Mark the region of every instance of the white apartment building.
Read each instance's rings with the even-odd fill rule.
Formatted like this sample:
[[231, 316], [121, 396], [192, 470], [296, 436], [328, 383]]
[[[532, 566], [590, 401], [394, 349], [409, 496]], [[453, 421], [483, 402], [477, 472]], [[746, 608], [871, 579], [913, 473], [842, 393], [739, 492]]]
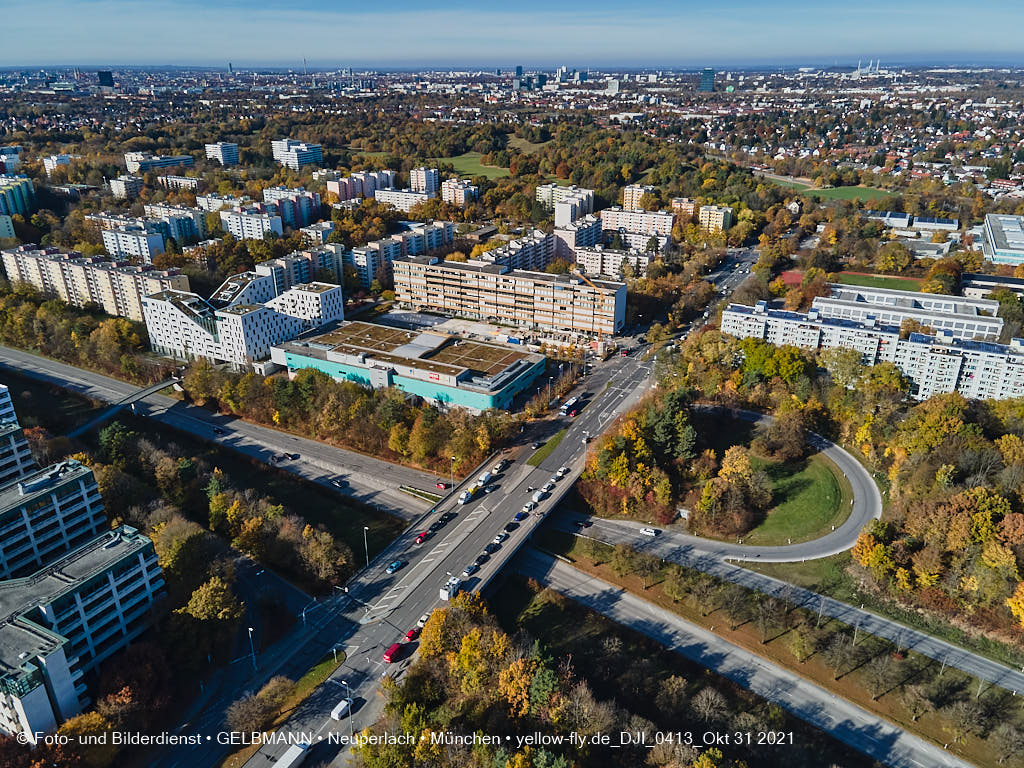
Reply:
[[262, 277], [271, 277], [274, 282], [274, 296], [299, 284], [314, 282], [320, 279], [319, 275], [330, 276], [330, 281], [341, 282], [342, 247], [337, 243], [293, 252], [283, 257], [268, 260], [255, 265], [255, 273]]
[[0, 214], [0, 239], [14, 239], [16, 236], [11, 216]]
[[278, 212], [284, 224], [295, 229], [305, 227], [320, 217], [321, 200], [319, 194], [315, 192], [310, 192], [301, 187], [293, 189], [281, 186], [262, 190], [264, 202], [275, 203], [278, 207]]
[[623, 200], [622, 207], [627, 210], [641, 210], [640, 201], [645, 194], [654, 193], [656, 189], [655, 186], [634, 184], [624, 187], [623, 192]]
[[389, 273], [393, 260], [403, 256], [416, 256], [436, 250], [452, 243], [454, 238], [454, 225], [450, 222], [430, 222], [415, 225], [408, 230], [351, 250], [343, 254], [343, 263], [356, 271], [363, 286], [368, 289], [374, 280]]
[[649, 235], [645, 233], [627, 232], [620, 231], [616, 232], [604, 232], [604, 239], [606, 244], [611, 244], [617, 235], [622, 248], [628, 250], [637, 250], [645, 252], [652, 252], [651, 245], [652, 237], [656, 242], [653, 252], [662, 253], [666, 251], [670, 242], [670, 237], [666, 235]]
[[163, 167], [188, 166], [193, 165], [194, 161], [190, 155], [170, 156], [158, 156], [145, 152], [130, 152], [124, 154], [127, 171], [131, 174], [147, 171]]
[[709, 231], [724, 231], [730, 228], [732, 225], [734, 209], [730, 207], [709, 205], [705, 205], [700, 207], [698, 214], [698, 222], [700, 226]]
[[1004, 321], [998, 316], [999, 304], [994, 300], [962, 297], [836, 284], [831, 284], [831, 296], [814, 298], [812, 306], [823, 317], [865, 322], [871, 319], [882, 325], [899, 327], [905, 320], [913, 320], [934, 331], [947, 330], [957, 339], [997, 340], [1002, 332]]
[[475, 262], [501, 265], [517, 270], [543, 270], [556, 255], [556, 241], [555, 236], [535, 229], [532, 233], [510, 241], [498, 248], [479, 254]]
[[463, 206], [477, 199], [478, 193], [478, 187], [465, 180], [454, 178], [443, 181], [441, 185], [441, 196], [443, 201], [454, 205]]
[[239, 149], [237, 143], [222, 142], [205, 144], [205, 152], [207, 159], [212, 159], [218, 161], [222, 166], [239, 165]]
[[340, 177], [328, 179], [326, 183], [327, 191], [334, 194], [341, 201], [375, 197], [374, 195], [377, 189], [394, 189], [395, 172], [390, 170], [366, 171], [354, 173], [347, 177]]
[[435, 168], [430, 168], [420, 167], [413, 169], [410, 173], [410, 189], [415, 192], [427, 193], [431, 197], [436, 196], [439, 186], [439, 171]]
[[378, 203], [389, 204], [397, 209], [407, 213], [416, 205], [426, 201], [434, 197], [434, 193], [418, 192], [411, 190], [383, 189], [376, 189], [374, 196]]
[[422, 256], [396, 259], [393, 266], [396, 301], [413, 309], [583, 337], [613, 335], [622, 329], [625, 321], [626, 286], [622, 283], [597, 280], [586, 282], [578, 276], [514, 270], [505, 265], [472, 261], [468, 263], [446, 262], [436, 257]]
[[1009, 345], [958, 339], [947, 329], [932, 335], [911, 333], [907, 339], [901, 339], [898, 327], [877, 324], [873, 319], [862, 322], [822, 317], [814, 307], [806, 314], [770, 309], [766, 301], [755, 306], [731, 305], [722, 313], [721, 331], [742, 338], [760, 338], [777, 345], [791, 345], [810, 349], [829, 348], [848, 348], [860, 351], [867, 366], [889, 361], [896, 365], [911, 384], [911, 395], [920, 400], [942, 393], [957, 391], [965, 397], [979, 399], [1004, 399], [1024, 396], [1024, 340], [1014, 338]]
[[158, 183], [166, 189], [179, 190], [198, 191], [203, 183], [200, 178], [174, 175], [157, 176]]
[[670, 236], [675, 217], [673, 213], [668, 211], [657, 211], [653, 212], [632, 210], [625, 210], [619, 207], [612, 207], [599, 211], [604, 232], [629, 232], [649, 236], [653, 235]]
[[115, 198], [124, 199], [135, 199], [140, 195], [144, 185], [144, 180], [140, 177], [129, 175], [121, 175], [116, 178], [110, 180], [109, 184], [111, 193]]
[[578, 197], [582, 198], [580, 215], [593, 212], [594, 204], [594, 191], [572, 185], [564, 186], [553, 183], [538, 186], [535, 191], [535, 199], [548, 210], [554, 210], [556, 202], [572, 197]]
[[580, 248], [591, 248], [603, 243], [603, 231], [601, 219], [593, 214], [589, 214], [584, 217], [569, 223], [561, 227], [556, 226], [553, 233], [555, 240], [555, 257], [567, 260], [574, 260], [574, 255]]
[[590, 248], [583, 248], [575, 250], [575, 262], [583, 272], [589, 275], [603, 276], [615, 280], [621, 280], [623, 276], [623, 267], [628, 264], [634, 277], [644, 277], [651, 260], [650, 254], [635, 250], [628, 251], [607, 248], [600, 245]]
[[19, 423], [17, 417], [14, 407], [9, 388], [7, 385], [0, 384], [0, 422], [10, 422]]
[[6, 385], [0, 385], [0, 486], [4, 485], [32, 473], [37, 470], [26, 438], [15, 413], [9, 390]]
[[291, 139], [272, 140], [272, 152], [274, 160], [286, 167], [296, 170], [308, 165], [321, 165], [323, 161], [321, 145], [296, 141]]
[[102, 533], [25, 577], [0, 582], [0, 709], [0, 731], [24, 738], [27, 743], [36, 743], [38, 735], [53, 731], [64, 721], [80, 713], [88, 702], [87, 679], [103, 662], [141, 635], [152, 622], [154, 605], [165, 595], [162, 571], [151, 541], [128, 526]]
[[168, 228], [168, 236], [174, 238], [180, 244], [191, 243], [197, 240], [206, 239], [208, 232], [206, 218], [206, 212], [198, 208], [192, 208], [187, 206], [162, 203], [153, 203], [144, 205], [144, 212], [147, 219], [165, 222]]
[[306, 240], [313, 245], [322, 245], [326, 244], [335, 227], [332, 221], [328, 220], [311, 224], [301, 228], [301, 232]]
[[140, 259], [143, 263], [150, 264], [154, 256], [164, 252], [164, 234], [155, 228], [148, 225], [129, 224], [121, 227], [102, 230], [101, 234], [105, 250], [114, 258]]
[[699, 211], [700, 206], [695, 200], [683, 197], [673, 198], [670, 202], [670, 207], [678, 218], [685, 220], [695, 217]]
[[276, 206], [264, 205], [247, 206], [229, 210], [220, 210], [221, 227], [237, 239], [262, 239], [266, 233], [272, 232], [279, 236], [283, 235], [282, 219], [276, 212]]
[[128, 264], [97, 257], [85, 257], [76, 252], [65, 253], [54, 247], [40, 248], [30, 244], [0, 251], [6, 276], [12, 282], [19, 282], [31, 285], [47, 296], [53, 296], [73, 306], [100, 305], [107, 314], [125, 317], [140, 322], [144, 321], [141, 297], [164, 290], [189, 290], [188, 277], [176, 269], [158, 270], [149, 266]]
[[344, 300], [340, 286], [328, 283], [310, 282], [292, 287], [267, 302], [266, 306], [284, 316], [295, 318], [302, 324], [304, 330], [318, 328], [328, 323], [343, 319], [344, 315]]
[[77, 156], [62, 154], [56, 154], [43, 158], [43, 164], [44, 170], [48, 178], [52, 177], [53, 172], [60, 166], [69, 166], [72, 160], [77, 158]]
[[252, 199], [247, 196], [238, 197], [231, 195], [222, 196], [214, 193], [196, 196], [197, 206], [200, 209], [207, 212], [216, 212], [228, 208], [238, 208], [252, 203]]

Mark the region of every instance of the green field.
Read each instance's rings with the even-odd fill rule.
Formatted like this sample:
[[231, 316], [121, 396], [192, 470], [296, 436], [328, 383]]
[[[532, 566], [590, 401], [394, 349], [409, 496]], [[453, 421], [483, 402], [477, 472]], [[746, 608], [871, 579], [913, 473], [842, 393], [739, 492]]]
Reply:
[[468, 152], [458, 156], [443, 158], [435, 158], [433, 162], [444, 162], [452, 164], [456, 172], [462, 176], [474, 176], [483, 175], [489, 179], [504, 178], [510, 175], [509, 169], [492, 166], [485, 166], [480, 163], [481, 152]]
[[818, 538], [830, 532], [832, 526], [838, 527], [848, 517], [850, 509], [850, 494], [848, 484], [829, 459], [817, 453], [805, 462], [781, 463], [766, 463], [761, 466], [772, 478], [775, 506], [769, 511], [764, 521], [743, 537], [744, 544], [768, 546], [802, 542]]
[[919, 290], [921, 281], [915, 278], [895, 277], [872, 275], [849, 274], [840, 272], [835, 274], [834, 282], [850, 285], [868, 287], [915, 291]]
[[513, 136], [508, 139], [508, 147], [513, 148], [524, 154], [531, 154], [550, 144], [552, 140], [540, 143], [532, 143], [521, 137]]
[[374, 158], [380, 158], [388, 156], [391, 153], [384, 151], [370, 151], [350, 146], [346, 148], [353, 153], [367, 157]]
[[861, 199], [866, 201], [880, 199], [890, 196], [890, 192], [875, 188], [856, 186], [848, 186], [820, 189], [796, 180], [789, 180], [764, 176], [765, 179], [779, 186], [795, 190], [813, 197], [821, 199], [837, 199], [846, 200]]

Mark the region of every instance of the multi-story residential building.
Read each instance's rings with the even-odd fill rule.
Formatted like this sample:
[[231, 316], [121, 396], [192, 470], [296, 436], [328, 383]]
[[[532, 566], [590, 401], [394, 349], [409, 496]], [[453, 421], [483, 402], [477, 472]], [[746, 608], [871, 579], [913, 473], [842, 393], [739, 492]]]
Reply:
[[645, 194], [654, 193], [656, 189], [655, 186], [634, 184], [626, 186], [623, 190], [623, 200], [622, 207], [626, 210], [642, 210], [640, 203], [641, 199]]
[[601, 210], [600, 215], [604, 232], [630, 232], [649, 236], [653, 235], [670, 236], [675, 217], [673, 213], [668, 211], [648, 211], [626, 210], [617, 206]]
[[566, 227], [572, 222], [578, 219], [592, 214], [592, 198], [584, 194], [578, 194], [560, 197], [554, 204], [554, 226], [558, 228]]
[[249, 273], [230, 278], [214, 294], [209, 303], [196, 294], [177, 291], [165, 291], [143, 298], [143, 305], [148, 334], [154, 351], [173, 358], [188, 360], [202, 357], [215, 362], [225, 362], [237, 369], [246, 369], [268, 359], [271, 346], [294, 338], [308, 329], [343, 319], [343, 298], [340, 286], [317, 282], [297, 285], [258, 304], [252, 297], [257, 291], [274, 290], [275, 280]]
[[183, 166], [192, 166], [194, 161], [191, 155], [169, 156], [158, 156], [145, 152], [129, 152], [124, 155], [127, 171], [132, 174], [149, 171], [157, 168]]
[[262, 239], [266, 233], [273, 233], [279, 236], [283, 235], [283, 228], [281, 216], [277, 212], [276, 204], [254, 204], [230, 210], [220, 210], [220, 216], [222, 228], [237, 239]]
[[37, 470], [26, 438], [15, 413], [9, 390], [6, 385], [0, 385], [0, 486], [21, 478]]
[[700, 207], [695, 200], [683, 197], [673, 198], [670, 203], [670, 207], [679, 219], [686, 220], [694, 218], [697, 214]]
[[281, 186], [262, 190], [264, 202], [272, 202], [277, 204], [279, 214], [284, 224], [295, 229], [305, 227], [320, 217], [321, 198], [317, 192], [309, 192], [302, 188], [293, 189]]
[[933, 335], [914, 333], [902, 339], [899, 327], [878, 324], [872, 317], [864, 322], [822, 317], [814, 307], [806, 314], [771, 309], [765, 301], [754, 306], [729, 305], [722, 315], [721, 331], [742, 338], [759, 338], [777, 345], [791, 345], [810, 349], [829, 348], [845, 348], [858, 350], [867, 366], [891, 361], [911, 383], [911, 396], [922, 400], [937, 394], [956, 391], [968, 398], [987, 399], [1015, 398], [1024, 396], [1024, 340], [1014, 339], [1007, 345], [956, 338], [950, 330], [942, 330]]
[[482, 253], [477, 257], [476, 262], [502, 265], [517, 270], [543, 270], [556, 255], [556, 237], [541, 230], [534, 230], [533, 232], [510, 241], [499, 247]]
[[0, 239], [12, 239], [16, 237], [12, 217], [8, 215], [0, 215]]
[[321, 245], [326, 244], [330, 236], [335, 229], [334, 223], [328, 220], [311, 224], [300, 229], [306, 241], [314, 245]]
[[1024, 296], [1024, 278], [1005, 277], [978, 273], [964, 273], [961, 277], [961, 291], [964, 297], [971, 298], [985, 298], [994, 291], [1003, 290], [1009, 291], [1020, 296]]
[[382, 277], [389, 273], [393, 259], [403, 256], [419, 255], [434, 251], [452, 243], [454, 236], [454, 225], [450, 222], [429, 222], [414, 225], [408, 230], [345, 252], [342, 257], [345, 265], [355, 269], [363, 286], [369, 288], [374, 280]]
[[163, 175], [157, 177], [158, 183], [166, 189], [196, 191], [200, 189], [203, 183], [201, 178], [174, 175]]
[[156, 228], [145, 224], [128, 224], [120, 227], [102, 230], [101, 234], [105, 250], [114, 258], [136, 258], [147, 264], [151, 263], [154, 256], [164, 252], [164, 234]]
[[22, 146], [14, 145], [0, 147], [0, 173], [13, 173], [17, 171], [21, 164], [20, 156], [23, 150]]
[[124, 174], [110, 180], [109, 185], [111, 193], [115, 198], [130, 200], [138, 197], [141, 193], [144, 186], [144, 182], [143, 178], [136, 176]]
[[41, 248], [31, 244], [1, 251], [4, 269], [9, 281], [30, 284], [46, 296], [54, 296], [73, 306], [99, 305], [110, 315], [126, 317], [139, 322], [143, 321], [142, 300], [143, 296], [165, 290], [189, 291], [188, 277], [176, 269], [158, 270], [149, 266], [115, 262], [101, 257], [85, 257], [76, 252], [64, 253], [53, 247]]
[[599, 280], [586, 281], [578, 276], [514, 270], [502, 264], [473, 261], [467, 263], [447, 262], [431, 256], [397, 258], [392, 265], [397, 302], [418, 310], [477, 319], [545, 331], [583, 336], [611, 335], [621, 331], [625, 321], [626, 284]]
[[439, 179], [439, 171], [435, 168], [430, 168], [420, 167], [413, 169], [410, 173], [410, 189], [415, 192], [420, 192], [425, 193], [432, 197], [436, 196], [438, 191]]
[[0, 422], [13, 422], [18, 423], [17, 417], [9, 389], [6, 385], [0, 384]]
[[553, 183], [538, 186], [535, 191], [535, 198], [545, 209], [553, 211], [557, 202], [572, 197], [582, 198], [580, 216], [589, 213], [593, 213], [594, 203], [594, 191], [578, 187], [574, 185], [563, 186]]
[[419, 192], [408, 190], [386, 189], [377, 189], [374, 193], [374, 197], [378, 203], [389, 204], [397, 209], [407, 213], [416, 205], [426, 201], [434, 197], [434, 193]]
[[25, 176], [0, 174], [0, 214], [12, 216], [18, 214], [26, 217], [35, 209], [35, 197], [34, 186], [31, 180]]
[[662, 253], [666, 251], [670, 242], [670, 237], [666, 235], [649, 235], [644, 233], [626, 232], [621, 231], [617, 232], [604, 232], [605, 244], [612, 245], [617, 237], [620, 249]]
[[478, 187], [465, 180], [454, 178], [444, 181], [441, 185], [441, 195], [443, 201], [452, 204], [462, 206], [477, 199], [478, 193]]
[[390, 170], [366, 171], [354, 173], [347, 177], [337, 177], [326, 181], [327, 191], [335, 195], [339, 201], [372, 198], [378, 189], [392, 189], [394, 185], [395, 172]]
[[225, 142], [221, 141], [216, 143], [210, 143], [205, 145], [205, 150], [206, 158], [218, 161], [222, 166], [239, 165], [239, 149], [237, 143]]
[[40, 735], [55, 730], [60, 723], [80, 713], [88, 702], [87, 679], [105, 660], [141, 635], [152, 621], [154, 605], [164, 596], [164, 580], [152, 542], [132, 528], [125, 526], [104, 532], [26, 576], [0, 582], [0, 692], [0, 730], [35, 744]]
[[567, 260], [573, 260], [576, 252], [581, 248], [591, 248], [600, 244], [603, 239], [602, 220], [591, 213], [584, 217], [554, 229], [555, 247], [555, 257]]
[[78, 156], [63, 154], [56, 154], [43, 158], [43, 163], [44, 171], [49, 179], [56, 169], [61, 166], [68, 166], [72, 163], [70, 162]]
[[254, 271], [257, 275], [272, 278], [274, 282], [273, 297], [299, 284], [321, 281], [328, 282], [339, 282], [341, 277], [342, 246], [333, 244], [326, 246], [320, 246], [300, 251], [295, 251], [285, 256], [265, 261], [255, 265]]
[[323, 161], [321, 145], [302, 142], [290, 139], [272, 140], [272, 152], [274, 160], [286, 167], [296, 170], [309, 165], [321, 165]]
[[92, 470], [72, 459], [41, 470], [37, 470], [0, 487], [0, 580], [31, 574], [52, 560], [77, 548], [109, 527]]
[[589, 275], [604, 276], [614, 280], [621, 280], [624, 275], [624, 266], [628, 265], [633, 277], [644, 277], [651, 260], [650, 254], [634, 250], [629, 251], [612, 249], [598, 245], [591, 248], [583, 248], [575, 250], [575, 262], [583, 272]]
[[812, 305], [821, 317], [844, 319], [860, 322], [873, 318], [878, 324], [899, 327], [907, 320], [915, 321], [932, 332], [947, 330], [957, 339], [997, 340], [1002, 332], [1004, 321], [998, 316], [999, 304], [996, 300], [970, 298], [887, 289], [831, 284], [831, 296], [814, 298]]
[[231, 195], [222, 196], [214, 193], [196, 196], [197, 206], [200, 209], [207, 212], [216, 212], [226, 208], [238, 208], [252, 203], [252, 199], [247, 196], [238, 197]]
[[152, 203], [144, 205], [144, 212], [146, 217], [151, 220], [164, 222], [168, 228], [168, 236], [174, 238], [180, 244], [192, 243], [198, 240], [205, 239], [208, 233], [206, 218], [206, 212], [198, 208], [192, 208], [187, 206], [162, 203]]
[[985, 257], [996, 264], [1008, 264], [1015, 265], [1024, 264], [1024, 217], [1001, 214], [987, 214], [984, 223], [982, 243], [982, 250]]
[[700, 207], [698, 214], [698, 222], [700, 226], [709, 231], [724, 231], [728, 229], [732, 226], [734, 208], [723, 206], [706, 205]]
[[317, 369], [340, 381], [348, 380], [376, 388], [393, 387], [446, 408], [456, 406], [479, 412], [494, 408], [510, 408], [515, 396], [526, 389], [544, 370], [544, 356], [528, 352], [520, 346], [486, 343], [458, 338], [431, 330], [410, 333], [406, 330], [361, 322], [348, 322], [322, 335], [284, 343], [271, 349], [272, 361], [287, 368], [290, 377], [305, 368]]

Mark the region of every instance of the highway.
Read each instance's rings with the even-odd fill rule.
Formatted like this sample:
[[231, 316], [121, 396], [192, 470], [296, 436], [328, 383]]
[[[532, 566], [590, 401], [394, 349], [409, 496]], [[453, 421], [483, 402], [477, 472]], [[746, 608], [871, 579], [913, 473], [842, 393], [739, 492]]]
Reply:
[[[194, 436], [215, 443], [332, 489], [330, 479], [339, 478], [346, 482], [345, 494], [396, 516], [411, 520], [430, 506], [427, 502], [397, 490], [401, 484], [432, 490], [436, 479], [434, 475], [228, 416], [221, 415], [164, 395], [151, 393], [134, 403], [133, 412]], [[93, 399], [112, 404], [125, 403], [149, 390], [109, 377], [16, 349], [0, 346], [0, 371], [5, 369], [79, 393]], [[299, 459], [273, 462], [272, 457], [287, 454], [299, 454]]]
[[666, 647], [733, 681], [783, 708], [841, 741], [894, 768], [969, 768], [970, 764], [810, 682], [796, 674], [722, 639], [713, 633], [615, 586], [579, 571], [543, 553], [530, 549], [521, 554], [512, 565], [524, 577], [534, 578], [615, 621], [651, 637]]

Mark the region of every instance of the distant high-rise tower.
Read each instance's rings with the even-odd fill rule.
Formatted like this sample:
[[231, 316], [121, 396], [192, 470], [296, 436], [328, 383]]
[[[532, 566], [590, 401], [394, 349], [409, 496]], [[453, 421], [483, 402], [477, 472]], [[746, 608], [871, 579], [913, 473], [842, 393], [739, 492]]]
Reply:
[[515, 69], [515, 77], [521, 79], [523, 74], [523, 69], [522, 65], [517, 65]]
[[114, 84], [113, 73], [110, 71], [97, 71], [98, 83], [100, 86], [113, 88]]
[[229, 74], [232, 74], [233, 72], [233, 67], [232, 62], [229, 61], [228, 64], [228, 68]]
[[715, 70], [711, 68], [704, 68], [701, 74], [699, 89], [700, 92], [710, 93], [714, 91]]

